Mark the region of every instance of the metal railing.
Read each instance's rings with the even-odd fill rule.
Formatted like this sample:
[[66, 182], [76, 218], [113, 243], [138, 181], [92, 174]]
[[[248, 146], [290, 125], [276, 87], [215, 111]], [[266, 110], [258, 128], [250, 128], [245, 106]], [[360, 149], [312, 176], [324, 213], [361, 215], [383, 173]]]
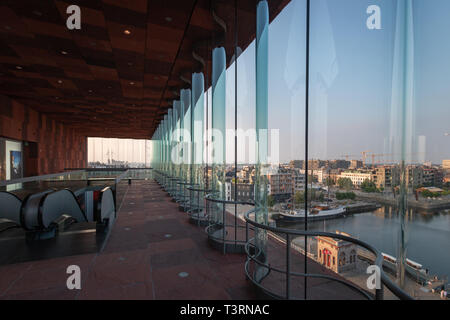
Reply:
[[3, 187], [8, 185], [24, 183], [31, 182], [37, 182], [46, 180], [59, 177], [69, 177], [72, 175], [81, 174], [85, 171], [83, 170], [76, 170], [74, 171], [64, 172], [52, 174], [43, 175], [39, 176], [34, 176], [16, 179], [8, 180], [1, 180], [0, 183], [0, 187]]
[[198, 184], [193, 184], [186, 188], [189, 192], [188, 198], [188, 202], [186, 206], [186, 211], [190, 217], [190, 222], [198, 225], [199, 226], [205, 226], [208, 222], [208, 218], [206, 210], [205, 201], [205, 195], [212, 191], [206, 187]]
[[[245, 272], [248, 279], [257, 287], [272, 298], [281, 299], [292, 299], [291, 290], [291, 277], [321, 278], [338, 282], [346, 286], [370, 300], [382, 300], [384, 297], [384, 285], [398, 298], [402, 300], [413, 300], [413, 298], [398, 286], [384, 273], [382, 265], [383, 263], [383, 257], [380, 251], [368, 244], [360, 240], [344, 235], [336, 233], [313, 231], [295, 230], [282, 228], [261, 224], [249, 217], [255, 214], [255, 208], [245, 214], [244, 218], [246, 222], [246, 232], [247, 242], [245, 246], [245, 251], [247, 255], [247, 259], [245, 265]], [[355, 244], [364, 248], [375, 255], [375, 265], [379, 267], [380, 272], [381, 284], [380, 288], [375, 290], [374, 296], [352, 283], [339, 278], [324, 274], [319, 274], [295, 272], [291, 271], [291, 248], [293, 237], [297, 236], [312, 237], [320, 236], [342, 240]], [[286, 241], [286, 269], [282, 269], [274, 267], [267, 263], [263, 253], [255, 243], [255, 239], [248, 236], [250, 228], [254, 231], [258, 230], [263, 230], [277, 234], [285, 235]], [[262, 284], [262, 280], [272, 272], [277, 272], [285, 275], [286, 282], [285, 295], [280, 295]], [[267, 271], [264, 277], [259, 279], [255, 279], [255, 274], [252, 275], [249, 268], [251, 263]]]
[[180, 205], [186, 207], [184, 206], [188, 205], [189, 195], [187, 191], [187, 188], [192, 185], [192, 183], [184, 181], [178, 181], [176, 184], [177, 188], [176, 189], [175, 197], [175, 201], [180, 204]]
[[197, 213], [205, 209], [205, 205], [202, 205], [202, 201], [204, 200], [204, 197], [200, 195], [211, 191], [207, 189], [206, 189], [198, 184], [192, 184], [186, 187], [186, 188], [188, 192], [188, 206], [187, 211], [189, 214], [193, 213]]
[[[227, 252], [227, 248], [234, 248], [233, 252], [243, 252], [248, 239], [247, 234], [245, 237], [239, 238], [239, 230], [246, 231], [246, 226], [244, 223], [240, 224], [240, 220], [236, 211], [234, 215], [227, 212], [226, 207], [227, 204], [232, 205], [254, 205], [254, 202], [227, 200], [217, 198], [212, 194], [208, 194], [205, 196], [208, 221], [208, 225], [205, 230], [209, 239], [215, 241], [218, 246], [221, 246], [224, 254]], [[220, 212], [221, 219], [214, 219], [211, 207], [214, 204], [219, 206], [222, 205]], [[230, 215], [229, 219], [227, 219], [227, 215]], [[232, 234], [229, 236], [228, 230]], [[228, 222], [232, 219], [232, 223]]]

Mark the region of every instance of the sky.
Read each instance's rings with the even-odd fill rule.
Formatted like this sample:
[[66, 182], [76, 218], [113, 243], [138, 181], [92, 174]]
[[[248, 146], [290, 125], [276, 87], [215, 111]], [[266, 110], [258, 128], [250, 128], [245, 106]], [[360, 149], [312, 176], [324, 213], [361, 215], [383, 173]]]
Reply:
[[[399, 85], [393, 81], [394, 64], [403, 61], [395, 53], [397, 44], [395, 39], [397, 24], [397, 0], [316, 0], [311, 2], [309, 140], [309, 158], [334, 159], [348, 155], [352, 158], [361, 158], [361, 151], [370, 151], [378, 155], [374, 161], [398, 160], [401, 147], [389, 141], [395, 136], [402, 119], [393, 115], [399, 107], [392, 97]], [[450, 27], [450, 0], [413, 0], [413, 72], [414, 92], [410, 108], [413, 115], [410, 119], [410, 160], [414, 162], [430, 161], [441, 164], [442, 159], [450, 158], [450, 137], [444, 135], [450, 130], [450, 108], [446, 105], [450, 99], [450, 62], [448, 58], [450, 51], [450, 40], [446, 34]], [[279, 146], [280, 162], [304, 158], [305, 106], [305, 0], [293, 0], [269, 26], [269, 128], [278, 129], [280, 133]], [[254, 91], [254, 71], [255, 50], [253, 42], [238, 59], [238, 127], [246, 129], [254, 125], [255, 100]], [[381, 30], [369, 30], [365, 24], [369, 16], [366, 12], [367, 6], [377, 4], [381, 10]], [[234, 128], [234, 90], [227, 90], [227, 128]], [[232, 162], [234, 158], [234, 144], [229, 140], [227, 162]], [[234, 87], [234, 66], [227, 71], [227, 83]]]
[[124, 161], [138, 163], [145, 163], [149, 163], [150, 159], [151, 150], [149, 150], [150, 146], [150, 141], [141, 139], [129, 139], [107, 138], [102, 138], [96, 137], [94, 138], [88, 138], [88, 162], [95, 162], [108, 163], [109, 160]]

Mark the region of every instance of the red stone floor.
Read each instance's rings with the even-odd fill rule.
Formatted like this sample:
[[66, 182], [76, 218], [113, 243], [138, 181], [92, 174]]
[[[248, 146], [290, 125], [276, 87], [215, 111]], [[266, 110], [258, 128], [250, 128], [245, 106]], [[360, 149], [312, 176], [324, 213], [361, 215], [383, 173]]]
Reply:
[[[0, 266], [0, 299], [206, 299], [253, 299], [257, 298], [249, 282], [245, 278], [244, 270], [245, 254], [224, 254], [210, 247], [204, 228], [190, 224], [187, 214], [178, 210], [178, 205], [172, 201], [155, 181], [133, 181], [125, 196], [116, 221], [104, 248], [99, 253], [66, 257]], [[353, 299], [361, 297], [341, 285], [319, 279], [309, 282], [313, 290], [310, 298]], [[66, 268], [73, 263], [81, 268], [82, 290], [68, 290], [66, 286], [67, 275]], [[266, 284], [278, 286], [282, 295], [284, 278], [278, 275], [265, 279]], [[302, 282], [293, 285], [293, 292], [303, 292]], [[278, 247], [272, 240], [269, 248], [275, 248], [274, 257]], [[313, 264], [312, 268], [322, 269], [320, 265]], [[284, 260], [279, 252], [281, 268]], [[302, 255], [294, 258], [301, 261]], [[179, 276], [186, 273], [185, 277]]]
[[[190, 224], [186, 213], [178, 211], [178, 207], [155, 182], [145, 181], [133, 181], [124, 199], [116, 221], [104, 248], [100, 253], [67, 257], [0, 266], [0, 299], [251, 299], [256, 298], [244, 275], [244, 266], [245, 256], [241, 254], [225, 254], [210, 248], [204, 228]], [[68, 290], [66, 286], [67, 277], [66, 270], [72, 263], [81, 267], [82, 290]], [[188, 273], [187, 277], [180, 277], [179, 273]]]

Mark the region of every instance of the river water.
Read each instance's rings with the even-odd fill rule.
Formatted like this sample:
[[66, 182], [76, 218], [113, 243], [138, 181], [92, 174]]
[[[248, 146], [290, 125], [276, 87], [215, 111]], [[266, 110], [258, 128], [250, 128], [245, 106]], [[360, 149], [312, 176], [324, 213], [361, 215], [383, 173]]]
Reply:
[[[432, 213], [425, 213], [410, 209], [408, 212], [406, 228], [407, 250], [407, 257], [412, 260], [423, 265], [423, 267], [429, 269], [431, 275], [450, 276], [450, 211], [444, 211]], [[342, 218], [324, 221], [308, 222], [308, 229], [331, 232], [338, 230], [343, 231], [375, 247], [383, 252], [394, 256], [398, 256], [400, 224], [399, 216], [394, 207], [386, 206], [372, 212], [362, 213]], [[302, 229], [304, 228], [304, 224], [293, 224], [283, 223], [283, 227]]]

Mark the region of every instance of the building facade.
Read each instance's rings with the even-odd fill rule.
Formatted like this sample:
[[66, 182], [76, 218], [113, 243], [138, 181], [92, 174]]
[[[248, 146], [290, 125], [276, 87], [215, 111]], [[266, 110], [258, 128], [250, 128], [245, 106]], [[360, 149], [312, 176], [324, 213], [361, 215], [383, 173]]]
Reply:
[[384, 165], [385, 166], [380, 166], [376, 167], [374, 176], [373, 177], [373, 181], [376, 185], [377, 188], [390, 189], [400, 184], [400, 172], [398, 167], [394, 166], [390, 166]]
[[444, 170], [444, 171], [449, 172], [450, 172], [450, 160], [443, 160], [442, 162], [442, 166]]
[[246, 183], [238, 183], [236, 184], [230, 181], [226, 181], [226, 200], [229, 201], [234, 201], [235, 199], [235, 195], [237, 195], [237, 201], [250, 202], [254, 202], [254, 184]]
[[373, 176], [372, 172], [368, 171], [345, 171], [340, 174], [340, 178], [349, 178], [352, 182], [354, 187], [360, 187], [362, 183], [366, 180], [373, 181]]
[[350, 163], [349, 169], [358, 169], [363, 167], [363, 162], [360, 160], [351, 160]]
[[[337, 273], [340, 273], [354, 269], [356, 266], [357, 253], [355, 244], [342, 240], [333, 238], [318, 236], [317, 239], [317, 256], [319, 263], [320, 263], [327, 268]], [[340, 231], [336, 231], [337, 234], [341, 234], [350, 237], [350, 235]]]
[[292, 170], [292, 194], [294, 194], [297, 192], [304, 191], [305, 187], [305, 175], [298, 170], [299, 169], [296, 169]]
[[276, 201], [281, 201], [289, 199], [292, 195], [293, 189], [293, 181], [292, 174], [290, 170], [282, 169], [281, 168], [273, 172], [268, 174], [267, 179], [268, 177], [269, 194], [273, 196]]
[[419, 166], [415, 165], [408, 165], [405, 171], [405, 176], [406, 174], [405, 180], [409, 187], [416, 188], [424, 185], [423, 172], [423, 168]]
[[423, 170], [423, 185], [426, 186], [430, 186], [441, 187], [443, 183], [444, 174], [443, 170], [440, 169], [436, 167], [424, 167]]

